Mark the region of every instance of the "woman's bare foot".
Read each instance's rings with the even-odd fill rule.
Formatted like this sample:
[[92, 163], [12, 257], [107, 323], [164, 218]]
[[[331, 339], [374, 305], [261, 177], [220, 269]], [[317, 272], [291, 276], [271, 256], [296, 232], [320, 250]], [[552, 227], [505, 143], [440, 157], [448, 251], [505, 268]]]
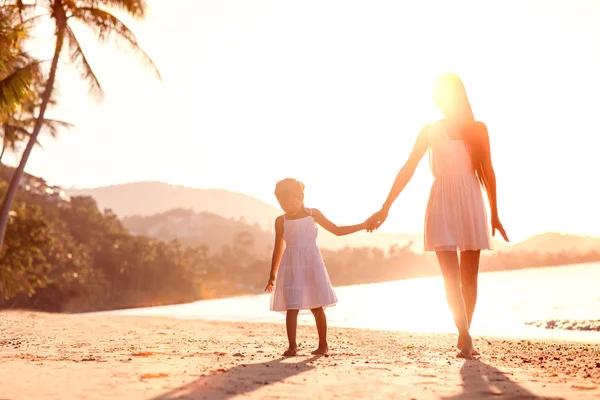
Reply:
[[473, 358], [473, 352], [468, 350], [469, 349], [463, 349], [458, 353], [456, 357], [459, 358], [469, 359]]
[[[462, 350], [462, 338], [459, 333], [457, 344], [457, 349]], [[473, 356], [477, 356], [481, 354], [477, 351], [477, 350], [473, 348], [472, 355]]]
[[328, 346], [319, 346], [317, 349], [312, 352], [311, 353], [311, 354], [316, 355], [328, 355]]
[[476, 355], [475, 353], [480, 354], [475, 351], [475, 350], [473, 346], [473, 342], [471, 338], [469, 337], [465, 340], [461, 338], [459, 338], [460, 344], [462, 348], [460, 352], [457, 355], [458, 358], [462, 358], [469, 359]]
[[289, 347], [283, 354], [284, 357], [293, 357], [297, 355], [297, 348], [295, 347]]

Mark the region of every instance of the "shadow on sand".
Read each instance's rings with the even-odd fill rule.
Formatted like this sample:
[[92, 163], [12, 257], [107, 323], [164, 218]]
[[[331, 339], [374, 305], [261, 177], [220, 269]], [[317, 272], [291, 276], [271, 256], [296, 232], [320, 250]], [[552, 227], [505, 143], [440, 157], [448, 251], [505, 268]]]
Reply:
[[[315, 368], [310, 363], [319, 357], [315, 356], [300, 361], [296, 358], [280, 358], [266, 362], [241, 365], [236, 366], [222, 372], [214, 372], [201, 377], [192, 382], [153, 398], [150, 400], [173, 400], [177, 399], [200, 400], [208, 399], [213, 400], [226, 400], [238, 395], [250, 393], [264, 386], [274, 384], [289, 378], [309, 371]], [[440, 398], [444, 400], [514, 399], [523, 400], [529, 399], [544, 400], [566, 400], [562, 397], [545, 397], [534, 394], [510, 379], [508, 375], [496, 368], [478, 360], [466, 360], [460, 371], [463, 384], [463, 392], [458, 395]], [[289, 395], [289, 387], [286, 392], [282, 392], [281, 396]], [[277, 397], [277, 392], [271, 394]]]
[[266, 385], [270, 385], [311, 370], [315, 367], [308, 364], [319, 357], [315, 356], [301, 361], [295, 362], [298, 358], [277, 359], [261, 363], [239, 365], [221, 372], [213, 372], [194, 381], [170, 391], [162, 395], [153, 398], [152, 400], [169, 400], [180, 399], [199, 400], [203, 399], [218, 400], [224, 400], [242, 394], [249, 393]]
[[524, 400], [528, 399], [545, 400], [565, 400], [561, 397], [547, 397], [539, 396], [529, 391], [513, 381], [503, 372], [496, 368], [478, 360], [466, 360], [460, 371], [463, 384], [463, 392], [459, 395], [448, 397], [444, 397], [445, 400], [473, 400], [497, 398], [498, 399], [515, 399]]

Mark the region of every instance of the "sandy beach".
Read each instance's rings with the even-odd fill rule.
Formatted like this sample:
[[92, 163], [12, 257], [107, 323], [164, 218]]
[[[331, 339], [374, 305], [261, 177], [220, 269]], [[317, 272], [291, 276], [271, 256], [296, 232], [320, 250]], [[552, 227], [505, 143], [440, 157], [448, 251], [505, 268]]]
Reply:
[[544, 341], [523, 341], [477, 338], [476, 343], [482, 354], [481, 359], [465, 361], [455, 358], [455, 336], [331, 328], [329, 335], [331, 356], [318, 358], [309, 355], [317, 340], [314, 327], [299, 327], [300, 356], [284, 360], [280, 355], [286, 345], [284, 325], [220, 323], [147, 317], [56, 315], [25, 312], [2, 312], [0, 316], [1, 337], [0, 342], [0, 399], [21, 400], [48, 399], [133, 399], [156, 400], [185, 399], [276, 399], [291, 398], [314, 399], [535, 399], [600, 399], [600, 345]]

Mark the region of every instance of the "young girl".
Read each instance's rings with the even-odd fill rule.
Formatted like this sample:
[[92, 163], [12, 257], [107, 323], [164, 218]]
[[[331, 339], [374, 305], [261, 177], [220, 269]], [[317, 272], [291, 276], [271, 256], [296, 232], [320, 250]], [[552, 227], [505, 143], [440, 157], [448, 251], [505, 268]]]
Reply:
[[[304, 206], [304, 184], [294, 179], [289, 178], [276, 183], [275, 195], [285, 214], [278, 217], [275, 222], [275, 243], [269, 280], [265, 290], [272, 293], [270, 310], [286, 313], [286, 328], [290, 347], [284, 352], [284, 356], [295, 356], [297, 352], [296, 334], [297, 328], [297, 318], [300, 311], [310, 310], [315, 318], [319, 339], [319, 347], [311, 354], [324, 355], [328, 354], [327, 333], [327, 321], [323, 308], [337, 304], [337, 298], [332, 286], [321, 255], [316, 243], [318, 231], [316, 223], [337, 236], [347, 235], [365, 229], [365, 224], [339, 227], [332, 223], [318, 209], [309, 209]], [[283, 252], [283, 242], [287, 244]]]

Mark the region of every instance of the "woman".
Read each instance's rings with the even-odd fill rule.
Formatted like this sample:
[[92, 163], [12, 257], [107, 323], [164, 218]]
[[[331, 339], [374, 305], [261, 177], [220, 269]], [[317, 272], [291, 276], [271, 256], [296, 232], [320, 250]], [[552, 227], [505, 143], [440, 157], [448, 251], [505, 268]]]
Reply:
[[457, 346], [460, 351], [457, 357], [468, 358], [479, 354], [474, 348], [469, 330], [476, 302], [480, 250], [491, 250], [491, 239], [481, 186], [486, 190], [490, 206], [492, 237], [497, 230], [508, 243], [508, 239], [498, 215], [495, 172], [492, 165], [488, 132], [483, 122], [475, 121], [464, 85], [456, 74], [447, 74], [438, 79], [435, 89], [435, 101], [445, 118], [423, 128], [419, 134], [410, 156], [398, 174], [389, 195], [382, 208], [367, 220], [367, 231], [375, 230], [386, 220], [390, 207], [410, 180], [418, 164], [428, 149], [431, 170], [435, 178], [430, 194], [425, 219], [425, 251], [435, 251], [443, 275], [447, 299], [459, 334]]

